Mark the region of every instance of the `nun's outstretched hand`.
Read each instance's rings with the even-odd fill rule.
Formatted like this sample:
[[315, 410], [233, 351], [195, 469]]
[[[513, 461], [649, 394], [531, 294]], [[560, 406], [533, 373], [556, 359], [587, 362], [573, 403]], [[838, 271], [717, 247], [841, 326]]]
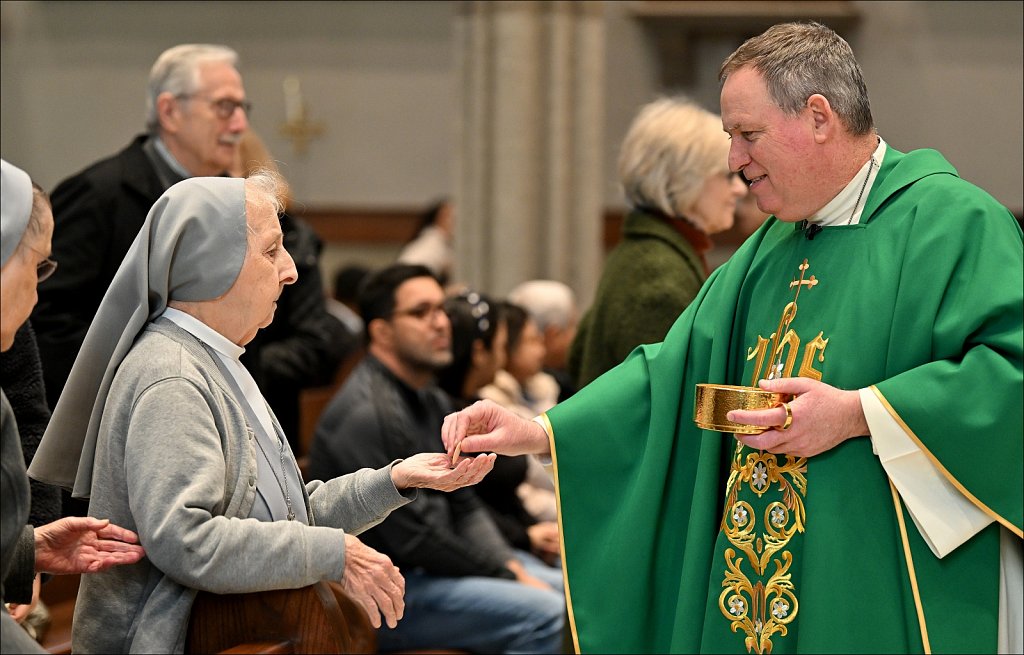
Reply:
[[397, 489], [418, 488], [427, 488], [447, 492], [477, 483], [492, 469], [497, 455], [482, 454], [472, 458], [464, 458], [452, 467], [449, 458], [445, 453], [421, 453], [400, 461], [392, 467], [391, 475]]

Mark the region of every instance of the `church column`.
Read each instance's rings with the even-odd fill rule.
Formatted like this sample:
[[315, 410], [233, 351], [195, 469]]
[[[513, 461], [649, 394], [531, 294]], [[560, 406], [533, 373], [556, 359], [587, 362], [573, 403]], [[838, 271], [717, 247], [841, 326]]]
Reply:
[[602, 181], [605, 62], [603, 5], [599, 2], [491, 2], [464, 2], [457, 18], [456, 39], [460, 79], [456, 181], [457, 222], [456, 231], [457, 270], [455, 278], [500, 297], [521, 281], [534, 278], [558, 279], [572, 286], [583, 300], [591, 298], [600, 273], [603, 202]]

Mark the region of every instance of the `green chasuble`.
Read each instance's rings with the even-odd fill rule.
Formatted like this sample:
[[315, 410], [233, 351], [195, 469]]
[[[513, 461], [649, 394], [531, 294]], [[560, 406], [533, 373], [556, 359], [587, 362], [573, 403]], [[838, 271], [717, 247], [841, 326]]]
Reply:
[[[811, 241], [794, 225], [770, 219], [709, 280], [660, 345], [640, 346], [619, 366], [549, 412], [571, 618], [581, 652], [860, 652], [996, 652], [1001, 529], [1022, 536], [1022, 291], [1022, 234], [1012, 215], [985, 192], [962, 180], [939, 153], [927, 149], [903, 154], [889, 148], [858, 225], [827, 227]], [[845, 390], [874, 386], [889, 411], [942, 473], [994, 522], [942, 559], [931, 553], [865, 437], [854, 438], [813, 458], [777, 456], [740, 447], [732, 435], [698, 429], [692, 421], [696, 383], [752, 384], [775, 363], [785, 376], [809, 376]], [[795, 300], [796, 315], [773, 349], [782, 311]]]

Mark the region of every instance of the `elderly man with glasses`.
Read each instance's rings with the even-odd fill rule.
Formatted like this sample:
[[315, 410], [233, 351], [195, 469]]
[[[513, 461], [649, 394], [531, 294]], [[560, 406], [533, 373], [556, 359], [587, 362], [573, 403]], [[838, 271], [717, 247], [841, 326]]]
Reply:
[[[39, 287], [39, 303], [32, 317], [42, 355], [48, 403], [55, 406], [95, 313], [116, 271], [155, 201], [173, 184], [191, 177], [228, 175], [239, 152], [240, 140], [249, 128], [250, 105], [238, 67], [238, 54], [222, 45], [186, 44], [172, 47], [161, 54], [151, 69], [147, 94], [146, 131], [120, 152], [96, 163], [60, 183], [51, 195], [57, 231], [53, 244], [54, 257], [62, 263], [59, 271]], [[272, 338], [265, 335], [248, 349], [243, 360], [273, 407], [277, 404], [270, 385], [285, 384], [294, 390], [331, 379], [344, 352], [343, 327], [327, 313], [318, 272], [320, 243], [313, 235], [299, 239], [303, 247], [293, 245], [287, 226], [285, 238], [297, 261], [299, 281], [285, 292]]]

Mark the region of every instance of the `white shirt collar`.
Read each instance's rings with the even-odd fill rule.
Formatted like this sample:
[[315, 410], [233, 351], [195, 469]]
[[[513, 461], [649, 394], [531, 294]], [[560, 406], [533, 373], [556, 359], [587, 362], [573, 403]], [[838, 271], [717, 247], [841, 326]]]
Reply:
[[808, 218], [808, 222], [825, 226], [858, 224], [871, 188], [876, 178], [886, 150], [886, 143], [879, 137], [876, 149], [854, 177], [840, 193], [817, 212]]
[[245, 350], [222, 335], [207, 325], [191, 315], [168, 306], [162, 315], [183, 329], [227, 358], [237, 362]]

